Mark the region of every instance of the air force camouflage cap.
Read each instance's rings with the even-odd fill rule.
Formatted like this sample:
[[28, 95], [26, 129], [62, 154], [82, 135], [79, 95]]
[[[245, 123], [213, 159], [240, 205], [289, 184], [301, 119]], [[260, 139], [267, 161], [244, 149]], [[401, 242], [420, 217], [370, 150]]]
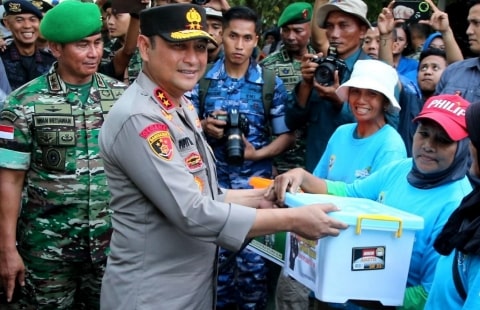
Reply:
[[145, 9], [140, 12], [140, 26], [141, 34], [148, 36], [158, 35], [167, 41], [172, 42], [179, 42], [197, 39], [206, 39], [217, 45], [215, 39], [207, 33], [206, 13], [204, 8], [198, 5], [181, 3], [183, 4], [172, 4]]
[[40, 19], [42, 19], [42, 12], [35, 6], [29, 1], [25, 0], [12, 0], [8, 1], [5, 1], [3, 4], [5, 11], [4, 15], [7, 16], [11, 15], [26, 14], [32, 14], [39, 18]]

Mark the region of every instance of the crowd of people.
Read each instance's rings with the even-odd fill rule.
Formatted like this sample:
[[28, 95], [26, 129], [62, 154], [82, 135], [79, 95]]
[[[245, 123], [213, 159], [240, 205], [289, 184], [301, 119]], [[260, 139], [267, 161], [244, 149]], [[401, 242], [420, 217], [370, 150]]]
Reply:
[[[277, 310], [393, 308], [368, 301], [351, 301], [341, 304], [316, 299], [313, 292], [247, 246], [252, 238], [288, 231], [310, 240], [338, 236], [349, 226], [328, 215], [340, 209], [331, 202], [284, 209], [285, 193], [303, 192], [365, 198], [423, 217], [425, 227], [416, 233], [403, 302], [397, 309], [480, 309], [480, 208], [477, 188], [480, 183], [480, 68], [480, 1], [470, 0], [466, 14], [469, 54], [463, 51], [446, 12], [429, 0], [430, 14], [426, 20], [399, 19], [394, 16], [395, 0], [387, 4], [373, 21], [367, 17], [368, 7], [363, 0], [292, 2], [282, 10], [275, 25], [264, 28], [255, 8], [229, 4], [227, 0], [194, 1], [188, 0], [105, 0], [89, 1], [3, 0], [0, 51], [0, 284], [0, 309], [172, 309], [267, 310], [272, 299]], [[253, 189], [249, 182], [253, 176], [271, 179], [271, 186]]]

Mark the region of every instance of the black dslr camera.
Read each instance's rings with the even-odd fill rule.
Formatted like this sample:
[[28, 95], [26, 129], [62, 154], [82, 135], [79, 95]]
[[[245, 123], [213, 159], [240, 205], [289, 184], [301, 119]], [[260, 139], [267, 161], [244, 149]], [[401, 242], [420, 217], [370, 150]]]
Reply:
[[314, 58], [311, 60], [319, 64], [314, 74], [315, 80], [320, 84], [324, 86], [331, 86], [334, 82], [334, 76], [335, 70], [338, 70], [339, 81], [341, 81], [346, 70], [347, 66], [345, 62], [341, 59], [337, 58], [336, 48], [331, 46], [329, 49], [327, 57], [318, 58]]
[[245, 114], [241, 113], [236, 109], [232, 109], [228, 114], [224, 115], [215, 115], [216, 119], [225, 121], [227, 123], [225, 127], [226, 144], [227, 156], [227, 163], [234, 165], [239, 165], [243, 164], [244, 158], [244, 150], [245, 146], [242, 137], [243, 133], [246, 137], [249, 132], [249, 123], [248, 119]]

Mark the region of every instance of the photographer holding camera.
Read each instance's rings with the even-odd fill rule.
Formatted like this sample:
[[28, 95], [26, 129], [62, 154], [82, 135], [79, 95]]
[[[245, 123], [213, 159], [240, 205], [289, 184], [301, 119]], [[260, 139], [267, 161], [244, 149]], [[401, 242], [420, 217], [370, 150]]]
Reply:
[[[235, 6], [223, 14], [224, 21], [223, 38], [224, 56], [214, 63], [204, 77], [210, 81], [208, 86], [204, 91], [198, 83], [191, 94], [191, 99], [199, 114], [204, 132], [216, 158], [217, 175], [220, 186], [230, 189], [240, 189], [251, 188], [247, 181], [254, 175], [268, 178], [272, 177], [272, 158], [283, 152], [293, 144], [295, 137], [285, 125], [284, 110], [288, 98], [284, 83], [272, 73], [272, 82], [271, 105], [266, 104], [264, 92], [268, 84], [264, 69], [257, 64], [252, 54], [257, 45], [259, 30], [259, 18], [252, 9], [242, 6]], [[242, 309], [264, 309], [267, 301], [267, 283], [265, 262], [261, 256], [243, 248], [234, 259], [219, 270], [217, 309], [236, 309], [237, 304]], [[221, 247], [219, 261], [220, 265], [235, 254]], [[272, 142], [272, 134], [278, 135]]]
[[[313, 22], [325, 30], [330, 47], [327, 55], [320, 53], [316, 55], [312, 54], [303, 55], [301, 71], [303, 80], [294, 88], [294, 102], [286, 106], [286, 124], [293, 131], [303, 124], [307, 124], [306, 159], [306, 169], [311, 172], [315, 167], [324, 151], [330, 137], [338, 126], [355, 121], [347, 103], [346, 104], [334, 93], [341, 83], [349, 79], [355, 62], [360, 59], [372, 59], [360, 49], [366, 32], [371, 25], [367, 19], [367, 5], [361, 0], [349, 0], [340, 2], [332, 0], [318, 7]], [[313, 32], [319, 28], [313, 27]], [[321, 80], [315, 80], [315, 76]]]

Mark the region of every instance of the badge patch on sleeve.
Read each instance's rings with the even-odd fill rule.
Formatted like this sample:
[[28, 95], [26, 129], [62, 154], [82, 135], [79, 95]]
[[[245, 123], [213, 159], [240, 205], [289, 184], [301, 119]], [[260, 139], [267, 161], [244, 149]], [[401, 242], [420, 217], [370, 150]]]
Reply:
[[194, 171], [203, 166], [203, 161], [200, 155], [199, 154], [194, 152], [194, 153], [189, 154], [185, 159], [185, 163], [187, 167], [190, 171]]
[[0, 126], [0, 138], [2, 139], [13, 140], [14, 138], [14, 128], [13, 126], [1, 125]]
[[143, 129], [139, 136], [145, 138], [148, 142], [152, 151], [159, 157], [165, 160], [171, 160], [173, 156], [173, 144], [168, 128], [165, 124], [152, 124]]

